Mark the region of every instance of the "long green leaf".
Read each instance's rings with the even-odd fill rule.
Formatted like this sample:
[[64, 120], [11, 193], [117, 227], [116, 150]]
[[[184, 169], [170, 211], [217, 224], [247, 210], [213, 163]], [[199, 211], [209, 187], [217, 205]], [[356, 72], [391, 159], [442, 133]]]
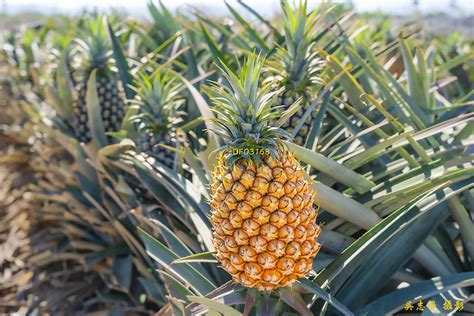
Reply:
[[356, 201], [321, 183], [317, 182], [311, 184], [316, 193], [315, 203], [328, 212], [346, 220], [358, 226], [367, 230], [371, 228], [381, 220], [375, 212]]
[[278, 292], [281, 299], [298, 312], [300, 315], [305, 316], [311, 316], [312, 314], [310, 310], [307, 307], [305, 302], [299, 293], [289, 290], [291, 289], [285, 288], [281, 288]]
[[225, 4], [230, 11], [231, 13], [236, 19], [244, 28], [249, 35], [250, 38], [254, 40], [254, 41], [263, 52], [268, 53], [269, 49], [264, 39], [262, 39], [247, 21], [233, 8], [226, 2]]
[[337, 296], [344, 304], [356, 310], [362, 306], [381, 290], [388, 280], [388, 276], [392, 276], [413, 254], [418, 247], [424, 242], [428, 235], [434, 231], [448, 209], [439, 207], [429, 212], [424, 212], [412, 223], [406, 222], [395, 236], [387, 238], [386, 241], [381, 241], [381, 244], [365, 263], [354, 273], [341, 291]]
[[90, 75], [87, 84], [86, 103], [88, 116], [88, 120], [89, 128], [91, 132], [92, 143], [95, 145], [96, 149], [102, 148], [108, 144], [101, 114], [101, 107], [98, 96], [96, 81], [96, 69]]
[[129, 71], [128, 64], [122, 49], [113, 29], [109, 22], [107, 20], [107, 27], [109, 36], [111, 40], [113, 53], [116, 65], [118, 69], [123, 88], [126, 96], [130, 100], [134, 98], [135, 92], [131, 87], [133, 83], [133, 78]]
[[65, 118], [69, 123], [73, 123], [73, 99], [72, 92], [74, 87], [73, 86], [70, 73], [68, 67], [67, 63], [68, 53], [67, 47], [61, 54], [56, 74], [57, 87], [57, 91], [61, 102], [57, 107], [59, 114]]
[[435, 194], [436, 190], [432, 190], [418, 196], [410, 202], [393, 213], [371, 229], [349, 247], [315, 278], [315, 282], [321, 285], [329, 282], [332, 288], [336, 291], [351, 277], [356, 269], [364, 264], [376, 250], [387, 238], [395, 233], [409, 221], [413, 220], [420, 216], [423, 212], [428, 210], [442, 202], [447, 198], [469, 187], [469, 179], [451, 186], [453, 187], [441, 190], [439, 194], [444, 194], [439, 200]]
[[343, 315], [348, 316], [354, 315], [354, 313], [352, 312], [345, 306], [334, 297], [312, 282], [307, 279], [304, 278], [297, 281], [302, 287], [311, 292], [315, 294], [322, 299], [327, 302], [343, 314]]
[[145, 245], [148, 254], [158, 263], [165, 268], [165, 270], [171, 273], [198, 293], [204, 295], [210, 292], [216, 288], [212, 281], [206, 278], [191, 266], [188, 264], [176, 265], [172, 265], [173, 261], [179, 258], [178, 256], [157, 240], [141, 228], [138, 228], [137, 232]]
[[471, 219], [467, 210], [461, 202], [457, 196], [448, 200], [448, 203], [450, 207], [452, 217], [456, 220], [460, 228], [460, 233], [465, 245], [466, 251], [469, 256], [471, 260], [471, 265], [474, 269], [474, 225]]
[[297, 145], [290, 142], [286, 142], [287, 145], [292, 152], [294, 152], [297, 158], [309, 164], [316, 169], [324, 173], [355, 190], [359, 193], [362, 194], [370, 190], [375, 184], [367, 179], [363, 176], [342, 165], [337, 162], [311, 150]]
[[203, 297], [193, 296], [189, 296], [186, 298], [190, 301], [198, 303], [209, 307], [210, 310], [214, 310], [219, 312], [227, 316], [243, 316], [240, 312], [231, 307], [217, 301], [216, 300]]
[[200, 262], [209, 262], [216, 263], [218, 262], [215, 257], [215, 252], [204, 252], [202, 253], [194, 254], [184, 257], [182, 257], [174, 261], [173, 260], [173, 264], [185, 263]]
[[163, 278], [164, 278], [165, 282], [167, 285], [169, 294], [172, 296], [177, 298], [181, 300], [186, 300], [186, 297], [193, 294], [186, 286], [170, 274], [165, 271], [159, 271]]

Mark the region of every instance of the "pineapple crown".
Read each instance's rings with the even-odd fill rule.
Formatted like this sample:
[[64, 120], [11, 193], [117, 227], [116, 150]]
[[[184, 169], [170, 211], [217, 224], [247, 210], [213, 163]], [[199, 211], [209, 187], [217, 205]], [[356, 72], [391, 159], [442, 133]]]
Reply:
[[137, 109], [137, 114], [131, 118], [134, 122], [138, 123], [138, 129], [157, 134], [164, 133], [178, 124], [182, 121], [183, 112], [179, 111], [180, 106], [184, 103], [184, 99], [180, 95], [183, 85], [178, 82], [178, 78], [169, 71], [156, 71], [151, 74], [143, 72], [138, 75], [135, 84], [136, 97], [131, 106]]
[[212, 131], [216, 134], [222, 136], [227, 144], [219, 149], [225, 149], [228, 163], [232, 164], [240, 158], [252, 159], [257, 165], [262, 157], [263, 153], [278, 157], [278, 149], [284, 145], [282, 141], [289, 138], [289, 134], [282, 129], [271, 125], [272, 121], [279, 117], [281, 106], [274, 106], [275, 100], [282, 90], [271, 91], [271, 82], [259, 88], [260, 78], [264, 61], [258, 55], [252, 54], [239, 67], [237, 73], [230, 69], [222, 61], [219, 66], [229, 86], [213, 84], [212, 89], [214, 93], [212, 97], [214, 105], [212, 109], [216, 114]]
[[104, 18], [101, 14], [93, 18], [91, 17], [84, 21], [84, 29], [79, 32], [79, 36], [76, 40], [79, 46], [80, 51], [83, 53], [83, 62], [85, 62], [85, 66], [83, 68], [88, 75], [92, 70], [96, 69], [100, 72], [104, 72], [108, 70], [109, 63], [112, 53], [111, 46], [107, 34]]
[[278, 47], [275, 59], [270, 64], [271, 68], [282, 77], [282, 84], [289, 90], [297, 93], [306, 92], [308, 86], [316, 81], [316, 72], [319, 71], [317, 53], [313, 51], [315, 26], [318, 21], [317, 11], [315, 10], [308, 14], [307, 5], [307, 1], [300, 0], [299, 4], [293, 9], [289, 4], [287, 0], [281, 0], [281, 5], [283, 12], [284, 29], [285, 39], [285, 47]]

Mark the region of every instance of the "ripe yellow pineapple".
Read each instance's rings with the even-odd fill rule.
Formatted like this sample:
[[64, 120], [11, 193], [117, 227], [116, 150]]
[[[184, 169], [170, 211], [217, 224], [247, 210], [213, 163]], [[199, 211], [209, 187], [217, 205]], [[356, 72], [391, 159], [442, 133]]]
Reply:
[[282, 141], [290, 136], [283, 130], [270, 124], [278, 117], [277, 108], [271, 106], [280, 91], [269, 92], [270, 85], [257, 89], [263, 60], [251, 55], [237, 73], [223, 66], [223, 73], [231, 87], [215, 87], [214, 109], [218, 117], [215, 121], [215, 132], [226, 140], [226, 147], [221, 154], [214, 172], [211, 187], [211, 220], [213, 227], [213, 239], [217, 252], [217, 258], [225, 270], [240, 284], [262, 290], [269, 290], [290, 284], [310, 271], [313, 259], [320, 247], [317, 241], [321, 229], [315, 222], [317, 210], [313, 208], [314, 193], [309, 181], [305, 179], [303, 170], [293, 155], [284, 145]]

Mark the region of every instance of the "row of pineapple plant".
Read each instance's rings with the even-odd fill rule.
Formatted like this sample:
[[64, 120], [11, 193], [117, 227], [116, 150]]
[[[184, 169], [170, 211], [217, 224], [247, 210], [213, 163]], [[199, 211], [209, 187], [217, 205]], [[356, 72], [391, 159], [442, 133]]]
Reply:
[[[137, 21], [84, 16], [73, 22], [78, 31], [65, 41], [54, 41], [62, 24], [22, 46], [12, 41], [4, 45], [20, 107], [30, 115], [32, 164], [37, 176], [30, 186], [29, 200], [40, 208], [43, 221], [53, 228], [43, 230], [27, 263], [36, 276], [29, 281], [36, 286], [21, 293], [38, 299], [28, 308], [42, 312], [94, 312], [108, 310], [125, 314], [256, 314], [356, 314], [379, 315], [402, 311], [407, 303], [457, 301], [456, 310], [468, 311], [472, 281], [472, 144], [471, 85], [472, 53], [459, 51], [453, 55], [413, 46], [412, 33], [401, 33], [398, 39], [388, 39], [366, 28], [348, 12], [325, 4], [312, 11], [304, 2], [292, 6], [282, 0], [282, 21], [267, 21], [242, 2], [242, 8], [257, 17], [257, 23], [245, 20], [236, 9], [228, 6], [234, 21], [217, 21], [196, 11], [196, 19], [173, 15], [161, 4], [148, 6], [154, 23], [143, 25]], [[52, 44], [61, 57], [50, 58]], [[451, 76], [463, 70], [465, 80]], [[26, 55], [24, 46], [36, 52]], [[37, 292], [38, 285], [50, 291]], [[54, 69], [54, 77], [46, 69]]]

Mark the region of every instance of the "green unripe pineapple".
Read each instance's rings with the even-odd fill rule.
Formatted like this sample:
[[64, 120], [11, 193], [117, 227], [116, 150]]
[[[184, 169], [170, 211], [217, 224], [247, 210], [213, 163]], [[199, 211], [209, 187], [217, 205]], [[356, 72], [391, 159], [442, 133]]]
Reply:
[[77, 138], [82, 142], [87, 143], [91, 140], [91, 135], [88, 121], [89, 121], [87, 109], [86, 97], [87, 93], [87, 83], [92, 71], [96, 70], [96, 83], [101, 115], [105, 132], [115, 132], [119, 130], [125, 113], [125, 108], [123, 99], [116, 73], [111, 70], [111, 50], [104, 25], [100, 17], [89, 21], [86, 29], [82, 34], [81, 38], [77, 40], [80, 50], [80, 65], [79, 69], [80, 77], [75, 87], [76, 93], [76, 98], [74, 104], [74, 109], [75, 115], [74, 126]]
[[[316, 20], [316, 10], [308, 14], [306, 1], [300, 3], [293, 10], [286, 0], [282, 0], [281, 3], [283, 9], [284, 19], [285, 47], [280, 47], [274, 59], [269, 63], [271, 67], [276, 74], [277, 82], [272, 89], [276, 90], [284, 86], [284, 90], [278, 99], [278, 104], [283, 105], [285, 111], [300, 98], [302, 99], [302, 106], [298, 112], [293, 115], [291, 119], [284, 123], [281, 127], [291, 134], [293, 134], [294, 130], [300, 123], [312, 100], [312, 96], [311, 91], [314, 87], [317, 81], [316, 75], [319, 70], [320, 62], [316, 54], [313, 50], [312, 36]], [[313, 111], [307, 117], [293, 140], [297, 145], [304, 145], [317, 112]]]
[[[178, 94], [183, 85], [177, 82], [177, 78], [169, 73], [164, 73], [156, 72], [151, 75], [145, 74], [141, 74], [136, 81], [136, 90], [137, 94], [132, 106], [137, 108], [137, 114], [133, 119], [138, 129], [138, 135], [136, 139], [137, 150], [146, 154], [154, 158], [160, 163], [173, 170], [176, 169], [178, 163], [178, 154], [172, 149], [185, 145], [186, 141], [185, 137], [177, 132], [177, 126], [182, 120], [182, 116], [184, 113], [178, 110], [185, 100]], [[187, 165], [183, 165], [183, 175], [190, 180], [192, 176]]]

